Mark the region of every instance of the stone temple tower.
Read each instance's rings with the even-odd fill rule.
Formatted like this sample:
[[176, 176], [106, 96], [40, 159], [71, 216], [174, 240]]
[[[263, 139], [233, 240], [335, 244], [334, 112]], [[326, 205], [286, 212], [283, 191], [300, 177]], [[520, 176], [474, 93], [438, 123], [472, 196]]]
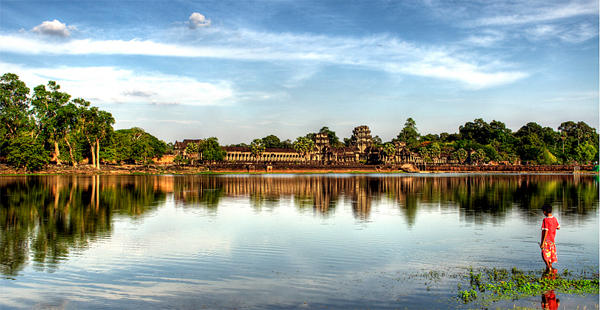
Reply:
[[357, 127], [353, 129], [352, 142], [358, 149], [359, 153], [365, 153], [366, 149], [372, 146], [372, 141], [371, 132], [368, 126], [363, 125]]

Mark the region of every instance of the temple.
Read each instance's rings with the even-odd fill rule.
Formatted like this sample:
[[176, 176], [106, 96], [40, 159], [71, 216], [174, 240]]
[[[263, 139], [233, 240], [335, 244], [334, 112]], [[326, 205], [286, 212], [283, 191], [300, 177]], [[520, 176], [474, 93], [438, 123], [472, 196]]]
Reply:
[[[392, 151], [384, 152], [384, 147], [375, 145], [368, 126], [364, 125], [354, 128], [350, 141], [349, 146], [332, 146], [327, 133], [321, 132], [313, 135], [314, 148], [304, 155], [291, 148], [267, 148], [257, 154], [253, 154], [250, 147], [228, 146], [222, 147], [226, 152], [224, 162], [241, 163], [275, 163], [279, 162], [298, 163], [310, 163], [326, 165], [361, 164], [424, 164], [425, 160], [418, 154], [410, 151], [403, 142], [394, 142]], [[202, 141], [198, 139], [186, 139], [180, 142], [176, 141], [174, 145], [174, 153], [187, 156], [186, 149], [189, 143], [198, 143]], [[433, 164], [452, 163], [448, 154], [443, 154], [438, 158], [432, 160]]]

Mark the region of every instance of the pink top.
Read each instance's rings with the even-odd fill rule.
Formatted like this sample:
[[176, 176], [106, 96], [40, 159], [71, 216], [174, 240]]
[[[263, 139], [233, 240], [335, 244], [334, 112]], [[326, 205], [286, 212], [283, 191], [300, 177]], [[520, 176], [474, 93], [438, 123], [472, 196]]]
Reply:
[[552, 216], [551, 216], [544, 218], [542, 224], [542, 230], [547, 230], [546, 241], [555, 242], [555, 237], [557, 228], [558, 229], [560, 229], [560, 226], [556, 218]]

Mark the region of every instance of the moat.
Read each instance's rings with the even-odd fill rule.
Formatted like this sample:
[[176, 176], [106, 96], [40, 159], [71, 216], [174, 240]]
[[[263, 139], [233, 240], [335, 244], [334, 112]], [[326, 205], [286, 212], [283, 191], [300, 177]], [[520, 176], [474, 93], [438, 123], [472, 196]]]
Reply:
[[[599, 195], [598, 177], [592, 175], [550, 174], [506, 174], [378, 174], [168, 175], [24, 176], [0, 177], [0, 308], [111, 308], [256, 309], [325, 308], [418, 309], [477, 308], [476, 304], [463, 304], [456, 299], [460, 276], [468, 267], [513, 268], [537, 271], [543, 269], [538, 245], [542, 215], [540, 208], [545, 203], [552, 204], [562, 228], [557, 235], [558, 258], [557, 269], [598, 273]], [[598, 308], [597, 295], [580, 296], [557, 293], [564, 308]], [[525, 307], [540, 308], [540, 296], [494, 304], [501, 308]], [[427, 274], [445, 275], [432, 280]]]

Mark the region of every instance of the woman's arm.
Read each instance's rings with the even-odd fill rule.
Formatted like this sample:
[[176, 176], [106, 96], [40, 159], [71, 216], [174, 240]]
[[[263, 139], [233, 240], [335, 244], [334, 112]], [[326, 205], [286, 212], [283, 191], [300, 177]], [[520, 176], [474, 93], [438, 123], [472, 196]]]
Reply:
[[541, 237], [540, 248], [543, 248], [544, 243], [546, 238], [547, 232], [547, 230], [542, 230]]

